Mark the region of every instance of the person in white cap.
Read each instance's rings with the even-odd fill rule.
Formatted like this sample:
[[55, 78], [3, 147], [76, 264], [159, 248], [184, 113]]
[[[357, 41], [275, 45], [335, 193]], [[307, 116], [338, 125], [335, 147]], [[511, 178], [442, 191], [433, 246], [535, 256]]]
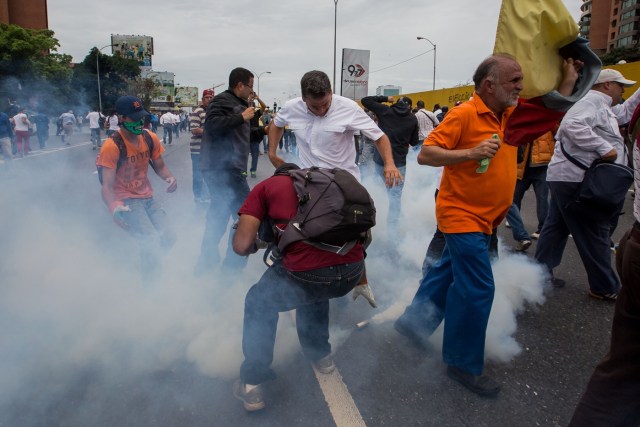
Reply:
[[[548, 215], [541, 231], [535, 255], [536, 260], [545, 265], [553, 276], [553, 269], [560, 264], [569, 234], [572, 235], [587, 273], [590, 297], [598, 300], [613, 301], [617, 299], [620, 283], [611, 265], [610, 242], [611, 225], [617, 221], [619, 210], [612, 214], [594, 209], [576, 209], [575, 197], [586, 172], [571, 161], [565, 153], [585, 166], [590, 166], [594, 160], [600, 159], [626, 165], [628, 158], [619, 126], [628, 123], [640, 101], [640, 91], [636, 91], [621, 105], [625, 88], [633, 86], [637, 82], [626, 79], [618, 70], [603, 69], [590, 91], [569, 110], [563, 119], [557, 133], [554, 153], [548, 168], [547, 176], [551, 197]], [[565, 282], [561, 279], [551, 277], [554, 287], [562, 287]]]

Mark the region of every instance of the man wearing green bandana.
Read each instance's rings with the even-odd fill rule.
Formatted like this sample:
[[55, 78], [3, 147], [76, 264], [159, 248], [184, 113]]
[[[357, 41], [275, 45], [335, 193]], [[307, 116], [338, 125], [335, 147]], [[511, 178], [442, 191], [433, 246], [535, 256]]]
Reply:
[[[148, 168], [151, 163], [155, 173], [168, 183], [167, 192], [174, 192], [178, 186], [176, 180], [164, 161], [162, 155], [164, 148], [155, 134], [143, 129], [144, 119], [149, 114], [144, 108], [140, 99], [133, 96], [122, 96], [117, 101], [115, 107], [120, 124], [120, 129], [105, 140], [95, 164], [102, 169], [102, 197], [113, 217], [115, 223], [129, 233], [139, 242], [141, 253], [141, 267], [144, 278], [149, 279], [158, 273], [159, 248], [169, 249], [175, 241], [175, 234], [168, 225], [166, 213], [153, 198], [153, 191], [147, 175]], [[121, 153], [119, 146], [126, 148], [126, 156]]]

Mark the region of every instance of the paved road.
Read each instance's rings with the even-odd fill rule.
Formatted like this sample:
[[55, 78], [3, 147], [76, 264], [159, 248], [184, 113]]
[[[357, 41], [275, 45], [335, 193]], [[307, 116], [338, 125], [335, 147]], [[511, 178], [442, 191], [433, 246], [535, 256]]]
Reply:
[[[204, 208], [195, 205], [190, 189], [190, 165], [186, 135], [166, 149], [165, 159], [179, 181], [178, 193], [165, 194], [163, 181], [153, 179], [156, 197], [164, 203], [181, 239], [166, 258], [162, 281], [144, 286], [136, 275], [137, 251], [128, 237], [113, 224], [101, 201], [94, 164], [95, 152], [83, 137], [67, 148], [53, 138], [47, 150], [13, 162], [11, 175], [1, 168], [0, 253], [0, 321], [2, 328], [0, 368], [0, 426], [334, 426], [356, 425], [379, 426], [526, 426], [566, 424], [593, 368], [607, 349], [613, 306], [588, 299], [585, 273], [572, 241], [556, 274], [569, 282], [564, 289], [544, 291], [544, 303], [515, 303], [503, 312], [495, 308], [494, 328], [503, 332], [499, 341], [487, 346], [494, 354], [486, 368], [504, 387], [496, 400], [479, 398], [447, 379], [439, 351], [421, 352], [395, 333], [391, 323], [417, 286], [419, 266], [433, 228], [433, 181], [428, 169], [410, 165], [404, 204], [406, 210], [405, 237], [398, 251], [390, 250], [391, 238], [385, 235], [384, 220], [380, 221], [368, 261], [371, 281], [381, 306], [377, 310], [347, 299], [332, 302], [332, 336], [339, 375], [318, 378], [299, 353], [290, 315], [281, 317], [275, 363], [278, 379], [266, 385], [267, 409], [260, 414], [246, 414], [230, 392], [241, 358], [240, 339], [243, 295], [264, 269], [258, 257], [251, 258], [247, 272], [241, 277], [214, 276], [196, 280], [191, 274], [203, 230]], [[495, 276], [504, 299], [537, 299], [538, 285], [526, 256], [514, 256], [508, 249], [514, 244], [507, 229], [500, 228], [502, 256]], [[632, 223], [630, 199], [615, 237], [619, 236]], [[262, 155], [256, 183], [274, 170]], [[386, 202], [383, 190], [371, 189], [382, 216]], [[532, 232], [536, 222], [532, 210], [524, 211], [524, 222]], [[364, 329], [354, 328], [357, 322], [374, 318]], [[533, 197], [528, 193], [523, 206], [533, 207]], [[516, 332], [512, 316], [517, 311]]]

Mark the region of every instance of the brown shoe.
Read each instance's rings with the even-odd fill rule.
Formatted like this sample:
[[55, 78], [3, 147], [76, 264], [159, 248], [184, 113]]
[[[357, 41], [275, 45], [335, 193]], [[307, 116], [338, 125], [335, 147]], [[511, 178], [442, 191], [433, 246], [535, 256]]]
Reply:
[[242, 381], [238, 380], [233, 384], [233, 393], [236, 398], [243, 401], [245, 410], [251, 412], [260, 410], [265, 407], [265, 403], [263, 399], [261, 386], [259, 385], [247, 392], [246, 389], [246, 384], [241, 382]]

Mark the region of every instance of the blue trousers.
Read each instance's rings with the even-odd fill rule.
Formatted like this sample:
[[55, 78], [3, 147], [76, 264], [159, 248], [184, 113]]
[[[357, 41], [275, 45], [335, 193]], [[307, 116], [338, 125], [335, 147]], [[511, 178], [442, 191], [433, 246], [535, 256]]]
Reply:
[[[391, 236], [398, 236], [398, 225], [401, 217], [402, 199], [402, 194], [404, 183], [404, 181], [395, 186], [390, 188], [386, 187], [388, 198], [388, 212], [387, 219], [388, 231]], [[374, 162], [375, 166], [376, 174], [384, 183], [384, 166]], [[397, 167], [402, 176], [406, 178], [406, 165]]]
[[260, 141], [256, 142], [250, 142], [251, 165], [250, 170], [252, 172], [256, 172], [257, 168], [258, 161], [260, 154]]
[[201, 171], [200, 166], [200, 154], [195, 154], [191, 153], [192, 167], [192, 185], [194, 197], [196, 201], [201, 201], [209, 199], [208, 190]]
[[306, 358], [313, 361], [321, 359], [331, 353], [331, 346], [329, 342], [329, 299], [343, 296], [350, 292], [358, 282], [364, 270], [364, 260], [355, 263], [331, 266], [315, 270], [294, 272], [284, 269], [280, 263], [276, 263], [265, 272], [258, 282], [246, 293], [242, 345], [245, 359], [241, 367], [240, 376], [242, 382], [250, 384], [260, 384], [276, 377], [271, 367], [279, 313], [297, 308], [296, 319], [296, 326], [299, 339]]
[[486, 329], [493, 301], [495, 286], [490, 262], [489, 249], [491, 236], [479, 232], [454, 234], [444, 233], [446, 244], [441, 258], [431, 268], [421, 282], [418, 290], [411, 304], [406, 309], [403, 317], [415, 330], [426, 338], [431, 335], [443, 320], [445, 320], [443, 348], [443, 358], [446, 363], [460, 368], [475, 375], [481, 375], [483, 370]]

